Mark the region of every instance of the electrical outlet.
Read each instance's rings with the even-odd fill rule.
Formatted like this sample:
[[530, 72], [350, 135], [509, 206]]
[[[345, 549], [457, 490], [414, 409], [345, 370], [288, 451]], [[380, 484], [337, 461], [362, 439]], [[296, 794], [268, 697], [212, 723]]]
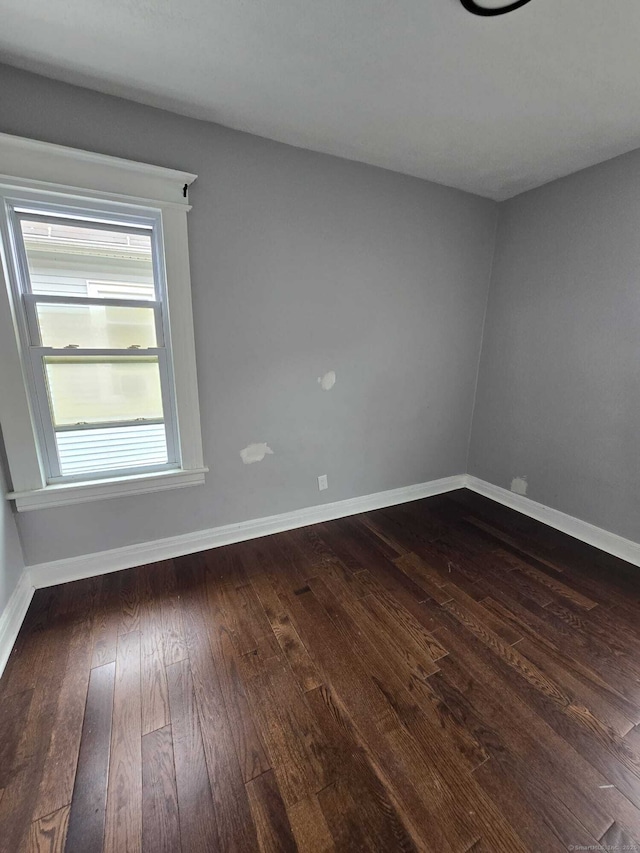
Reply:
[[320, 491], [328, 489], [328, 479], [326, 474], [318, 476], [318, 487]]

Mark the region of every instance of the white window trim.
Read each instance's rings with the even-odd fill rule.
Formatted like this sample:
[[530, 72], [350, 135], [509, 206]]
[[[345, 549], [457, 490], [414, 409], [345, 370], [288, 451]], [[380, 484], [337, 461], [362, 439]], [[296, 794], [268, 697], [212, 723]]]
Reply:
[[156, 208], [161, 215], [175, 386], [176, 412], [182, 463], [182, 468], [88, 481], [48, 484], [37, 438], [37, 431], [28, 392], [26, 366], [21, 350], [18, 321], [10, 293], [7, 258], [3, 257], [0, 267], [0, 418], [13, 488], [6, 497], [15, 501], [18, 511], [77, 503], [203, 483], [206, 469], [203, 459], [196, 370], [187, 231], [187, 213], [191, 209], [186, 196], [187, 187], [197, 178], [193, 174], [12, 136], [0, 133], [0, 184], [5, 191], [19, 193], [21, 198], [36, 197], [43, 192], [56, 196], [59, 203], [91, 205], [103, 201], [114, 207], [137, 205]]

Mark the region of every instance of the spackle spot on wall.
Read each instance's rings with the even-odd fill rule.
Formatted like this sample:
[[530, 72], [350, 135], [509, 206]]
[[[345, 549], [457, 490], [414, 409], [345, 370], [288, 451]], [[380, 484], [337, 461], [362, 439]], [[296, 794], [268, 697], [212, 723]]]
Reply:
[[244, 464], [250, 464], [262, 461], [266, 455], [274, 453], [267, 443], [264, 442], [260, 443], [254, 443], [249, 445], [239, 452]]
[[513, 493], [524, 496], [527, 492], [528, 484], [526, 476], [521, 477], [517, 477], [512, 480], [510, 489]]
[[322, 390], [327, 391], [331, 390], [335, 384], [336, 380], [336, 374], [333, 370], [326, 373], [317, 380]]

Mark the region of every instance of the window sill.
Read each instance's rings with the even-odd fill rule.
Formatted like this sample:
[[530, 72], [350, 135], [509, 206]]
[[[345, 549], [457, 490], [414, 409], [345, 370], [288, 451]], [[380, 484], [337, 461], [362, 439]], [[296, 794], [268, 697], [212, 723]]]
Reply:
[[16, 507], [19, 512], [60, 506], [64, 506], [116, 497], [148, 493], [171, 489], [203, 484], [208, 468], [189, 470], [164, 471], [109, 479], [49, 485], [41, 489], [22, 492], [9, 492], [5, 497], [16, 502]]

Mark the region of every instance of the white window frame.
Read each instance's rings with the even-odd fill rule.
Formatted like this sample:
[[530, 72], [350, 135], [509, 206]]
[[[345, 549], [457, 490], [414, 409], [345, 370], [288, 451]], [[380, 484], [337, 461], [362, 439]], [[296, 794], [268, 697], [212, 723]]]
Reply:
[[[7, 174], [0, 174], [0, 377], [0, 418], [13, 488], [7, 495], [20, 511], [142, 493], [202, 483], [207, 470], [203, 462], [197, 385], [187, 235], [187, 190], [196, 175], [0, 134], [0, 163]], [[43, 369], [35, 369], [31, 359], [42, 359], [43, 348], [35, 346], [39, 341], [35, 313], [35, 301], [111, 305], [124, 304], [152, 308], [156, 311], [157, 348], [140, 351], [159, 358], [165, 414], [169, 463], [160, 467], [104, 473], [91, 480], [77, 476], [60, 478], [52, 460], [51, 436], [35, 402], [44, 390], [36, 387]], [[16, 268], [27, 261], [16, 235], [15, 205], [48, 212], [54, 205], [79, 218], [100, 214], [106, 219], [151, 227], [154, 241], [154, 277], [162, 295], [162, 312], [157, 302], [79, 297], [33, 296], [25, 292], [28, 270]], [[121, 351], [72, 349], [68, 354], [121, 354]]]
[[[74, 207], [51, 200], [44, 194], [26, 199], [4, 194], [0, 185], [0, 230], [7, 228], [14, 264], [9, 265], [9, 278], [13, 286], [13, 298], [20, 324], [22, 352], [28, 355], [28, 380], [37, 416], [36, 424], [48, 483], [83, 482], [90, 478], [85, 474], [61, 475], [56, 437], [49, 406], [45, 377], [44, 358], [52, 355], [83, 356], [135, 356], [132, 352], [120, 349], [92, 348], [56, 349], [42, 345], [36, 311], [37, 304], [50, 304], [143, 307], [154, 311], [157, 341], [155, 347], [141, 350], [140, 355], [157, 357], [160, 376], [168, 459], [166, 464], [132, 468], [125, 466], [95, 475], [102, 479], [181, 468], [181, 457], [177, 431], [173, 371], [170, 344], [170, 330], [166, 308], [166, 284], [163, 260], [162, 219], [159, 210], [139, 208], [125, 209], [124, 205], [113, 206], [103, 201], [93, 203], [91, 209]], [[69, 224], [100, 216], [100, 228], [151, 236], [154, 279], [158, 299], [152, 300], [106, 299], [72, 295], [65, 296], [36, 294], [29, 290], [30, 274], [19, 220], [34, 221], [35, 215], [17, 212], [20, 207], [27, 207], [47, 221], [68, 219]]]

